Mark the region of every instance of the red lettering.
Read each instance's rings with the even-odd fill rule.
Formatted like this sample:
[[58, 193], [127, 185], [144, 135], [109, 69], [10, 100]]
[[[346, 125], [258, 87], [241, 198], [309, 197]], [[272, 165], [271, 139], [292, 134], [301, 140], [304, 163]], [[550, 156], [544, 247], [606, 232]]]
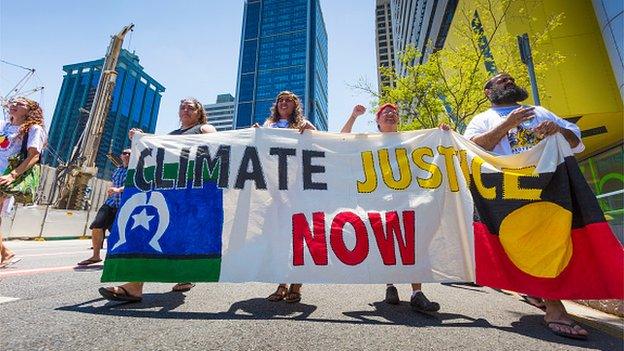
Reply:
[[[356, 265], [362, 262], [367, 257], [369, 248], [367, 230], [365, 225], [361, 218], [352, 212], [342, 212], [337, 214], [332, 222], [330, 236], [330, 242], [332, 249], [340, 261], [348, 265]], [[343, 235], [344, 231], [344, 226], [348, 223], [353, 227], [356, 240], [355, 246], [352, 251], [346, 248]]]
[[397, 212], [393, 211], [385, 213], [386, 227], [385, 233], [384, 231], [380, 213], [370, 212], [368, 215], [382, 260], [385, 265], [396, 265], [396, 260], [394, 246], [394, 236], [396, 236], [403, 265], [413, 265], [415, 262], [415, 232], [414, 228], [415, 224], [415, 216], [414, 211], [406, 211], [402, 212], [404, 231], [405, 235], [402, 234]]
[[299, 266], [304, 264], [304, 241], [308, 248], [313, 260], [316, 265], [327, 265], [328, 261], [327, 248], [325, 236], [325, 214], [322, 212], [314, 212], [312, 216], [313, 224], [313, 231], [314, 235], [310, 232], [310, 228], [307, 219], [303, 213], [294, 214], [292, 217], [293, 251], [293, 266]]

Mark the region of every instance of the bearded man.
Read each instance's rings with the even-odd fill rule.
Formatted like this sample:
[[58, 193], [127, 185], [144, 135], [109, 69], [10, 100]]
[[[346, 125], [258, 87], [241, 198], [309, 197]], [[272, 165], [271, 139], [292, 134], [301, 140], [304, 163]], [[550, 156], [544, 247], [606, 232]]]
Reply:
[[[501, 155], [507, 155], [518, 154], [531, 148], [544, 138], [560, 132], [568, 142], [574, 153], [579, 153], [584, 150], [579, 127], [559, 117], [545, 108], [538, 106], [521, 105], [518, 103], [528, 98], [528, 94], [526, 90], [516, 85], [513, 77], [506, 73], [501, 73], [488, 80], [484, 88], [485, 94], [492, 104], [490, 109], [474, 117], [467, 127], [464, 136], [488, 151]], [[561, 336], [577, 339], [586, 339], [588, 334], [586, 330], [572, 320], [560, 300], [543, 300], [543, 307], [546, 312], [544, 319], [545, 324], [550, 331]], [[540, 298], [532, 298], [540, 302]]]

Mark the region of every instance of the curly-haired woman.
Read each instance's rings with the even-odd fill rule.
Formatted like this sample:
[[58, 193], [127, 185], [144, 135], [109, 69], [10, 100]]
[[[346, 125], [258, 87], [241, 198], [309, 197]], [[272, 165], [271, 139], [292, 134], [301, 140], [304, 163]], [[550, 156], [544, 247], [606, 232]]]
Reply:
[[[301, 132], [307, 129], [314, 130], [317, 128], [304, 117], [300, 100], [297, 95], [289, 91], [282, 91], [277, 96], [274, 104], [271, 109], [271, 114], [262, 126], [272, 128], [286, 128], [297, 129]], [[274, 302], [283, 300], [289, 303], [299, 302], [301, 299], [300, 291], [302, 284], [292, 283], [289, 288], [287, 284], [281, 283], [275, 292], [268, 296], [268, 300]]]
[[[8, 107], [9, 109], [10, 121], [0, 121], [0, 174], [5, 174], [9, 165], [9, 159], [21, 153], [25, 154], [25, 159], [14, 169], [10, 173], [0, 176], [0, 186], [9, 186], [25, 172], [39, 162], [41, 152], [46, 142], [46, 136], [44, 125], [43, 111], [36, 101], [22, 97], [19, 97], [9, 102]], [[2, 235], [0, 232], [0, 252], [1, 256], [0, 267], [1, 269], [19, 261], [14, 252], [7, 248], [2, 241]], [[0, 193], [0, 208], [7, 198], [7, 196]]]

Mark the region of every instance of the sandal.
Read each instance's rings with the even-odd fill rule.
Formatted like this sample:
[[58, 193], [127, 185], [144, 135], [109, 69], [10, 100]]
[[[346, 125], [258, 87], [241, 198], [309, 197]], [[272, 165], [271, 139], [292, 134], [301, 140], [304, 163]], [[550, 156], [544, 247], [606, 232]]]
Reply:
[[0, 268], [5, 268], [21, 261], [23, 259], [20, 257], [16, 257], [15, 253], [14, 255], [11, 256], [7, 258], [0, 263]]
[[79, 266], [85, 266], [101, 262], [103, 261], [100, 259], [89, 258], [89, 259], [84, 260], [76, 264]]
[[287, 293], [287, 288], [284, 286], [280, 285], [275, 292], [268, 296], [266, 300], [273, 302], [278, 302], [284, 299]]
[[141, 302], [143, 297], [138, 296], [130, 295], [126, 289], [122, 286], [118, 286], [117, 289], [122, 291], [120, 292], [115, 292], [103, 287], [98, 290], [101, 295], [106, 299], [112, 301], [136, 302]]
[[196, 284], [188, 282], [190, 283], [178, 283], [172, 287], [172, 292], [185, 292], [189, 291], [194, 287], [196, 286], [194, 285]]
[[574, 330], [577, 326], [583, 329], [579, 324], [573, 321], [565, 322], [567, 321], [556, 321], [548, 322], [544, 321], [544, 323], [549, 330], [554, 334], [560, 336], [573, 339], [582, 340], [587, 340], [587, 335], [579, 334], [575, 334], [567, 331], [561, 330], [556, 330], [551, 326], [564, 326]]
[[300, 301], [301, 301], [301, 293], [299, 292], [294, 292], [292, 289], [292, 283], [291, 286], [288, 291], [284, 298], [284, 301], [288, 303], [296, 303]]

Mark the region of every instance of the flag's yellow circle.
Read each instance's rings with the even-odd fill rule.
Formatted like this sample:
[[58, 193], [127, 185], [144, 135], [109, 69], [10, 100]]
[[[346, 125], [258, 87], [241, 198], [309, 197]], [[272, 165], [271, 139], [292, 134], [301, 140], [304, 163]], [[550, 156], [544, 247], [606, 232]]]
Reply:
[[500, 226], [499, 239], [506, 253], [512, 262], [522, 271], [532, 276], [544, 278], [553, 278], [558, 276], [568, 264], [572, 256], [573, 250], [571, 234], [572, 213], [564, 208], [552, 202], [537, 202], [525, 205], [513, 211], [504, 218]]

